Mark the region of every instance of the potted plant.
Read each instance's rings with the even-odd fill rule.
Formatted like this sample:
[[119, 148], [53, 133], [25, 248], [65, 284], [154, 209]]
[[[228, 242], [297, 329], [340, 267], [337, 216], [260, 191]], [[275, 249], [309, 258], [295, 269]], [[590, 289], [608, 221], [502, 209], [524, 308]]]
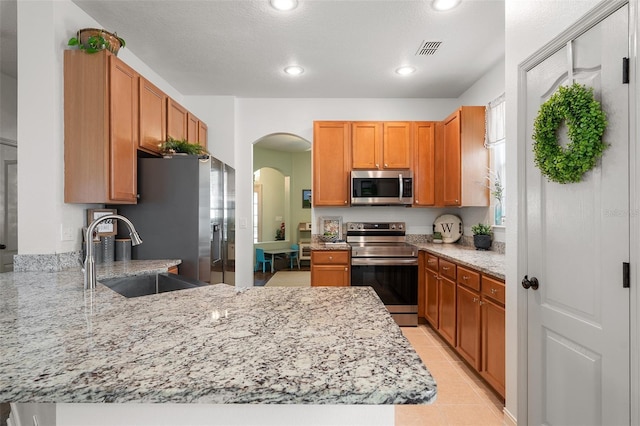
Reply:
[[433, 243], [437, 243], [439, 244], [443, 242], [442, 237], [442, 233], [440, 232], [434, 232], [433, 235]]
[[109, 32], [103, 29], [86, 28], [78, 30], [76, 37], [72, 37], [68, 42], [68, 46], [76, 46], [87, 53], [95, 53], [100, 51], [106, 49], [116, 55], [121, 47], [125, 47], [126, 44], [124, 39], [116, 35], [118, 34]]
[[159, 144], [160, 151], [164, 155], [184, 154], [188, 155], [192, 155], [205, 156], [210, 155], [207, 149], [200, 145], [196, 143], [190, 143], [184, 139], [180, 140], [175, 139], [171, 137], [167, 137], [167, 141]]
[[471, 230], [473, 234], [474, 242], [474, 246], [479, 250], [488, 250], [491, 246], [491, 226], [481, 223], [472, 226]]

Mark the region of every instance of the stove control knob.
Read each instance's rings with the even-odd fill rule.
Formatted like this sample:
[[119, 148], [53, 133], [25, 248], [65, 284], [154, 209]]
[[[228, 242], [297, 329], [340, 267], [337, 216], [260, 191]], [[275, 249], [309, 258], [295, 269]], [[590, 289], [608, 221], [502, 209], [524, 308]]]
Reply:
[[403, 229], [403, 225], [402, 224], [398, 224], [398, 229], [402, 230]]
[[396, 224], [391, 224], [390, 228], [392, 229], [396, 229]]
[[358, 229], [363, 229], [364, 227], [365, 226], [361, 223], [360, 222], [357, 226]]

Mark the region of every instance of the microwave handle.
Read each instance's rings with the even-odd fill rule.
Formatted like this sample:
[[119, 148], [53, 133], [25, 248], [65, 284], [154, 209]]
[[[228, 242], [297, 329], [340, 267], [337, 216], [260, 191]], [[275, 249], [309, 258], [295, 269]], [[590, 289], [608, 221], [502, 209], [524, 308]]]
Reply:
[[402, 200], [404, 192], [403, 189], [403, 178], [402, 174], [399, 174], [399, 200]]

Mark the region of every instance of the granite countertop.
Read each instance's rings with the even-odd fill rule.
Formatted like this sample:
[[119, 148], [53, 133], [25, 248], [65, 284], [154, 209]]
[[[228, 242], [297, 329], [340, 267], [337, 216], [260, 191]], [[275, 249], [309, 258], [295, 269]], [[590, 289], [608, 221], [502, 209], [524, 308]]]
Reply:
[[[99, 284], [94, 292], [84, 292], [82, 274], [78, 269], [59, 272], [16, 272], [0, 274], [0, 401], [25, 402], [120, 402], [334, 404], [423, 404], [435, 400], [436, 385], [429, 372], [370, 287], [338, 288], [323, 287], [309, 288], [256, 287], [238, 292], [234, 287], [222, 284], [128, 299]], [[98, 280], [108, 277], [166, 270], [173, 262], [138, 261], [98, 269]]]
[[462, 266], [466, 266], [505, 281], [505, 255], [494, 251], [479, 251], [472, 247], [465, 246], [458, 244], [453, 244], [415, 243], [414, 245], [420, 249], [431, 253]]
[[351, 250], [351, 246], [346, 242], [332, 243], [327, 243], [319, 241], [310, 243], [310, 249], [319, 251], [340, 250]]

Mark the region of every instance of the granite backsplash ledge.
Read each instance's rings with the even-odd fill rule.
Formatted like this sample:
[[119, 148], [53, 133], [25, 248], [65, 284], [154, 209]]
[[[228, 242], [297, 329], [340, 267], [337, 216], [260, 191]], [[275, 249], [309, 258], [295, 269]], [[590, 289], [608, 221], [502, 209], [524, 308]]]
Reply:
[[[433, 234], [406, 234], [406, 241], [411, 244], [432, 243], [433, 241]], [[497, 253], [504, 254], [506, 253], [506, 243], [493, 240], [490, 250]], [[452, 244], [454, 244], [465, 247], [474, 247], [473, 236], [463, 235], [458, 242]]]

